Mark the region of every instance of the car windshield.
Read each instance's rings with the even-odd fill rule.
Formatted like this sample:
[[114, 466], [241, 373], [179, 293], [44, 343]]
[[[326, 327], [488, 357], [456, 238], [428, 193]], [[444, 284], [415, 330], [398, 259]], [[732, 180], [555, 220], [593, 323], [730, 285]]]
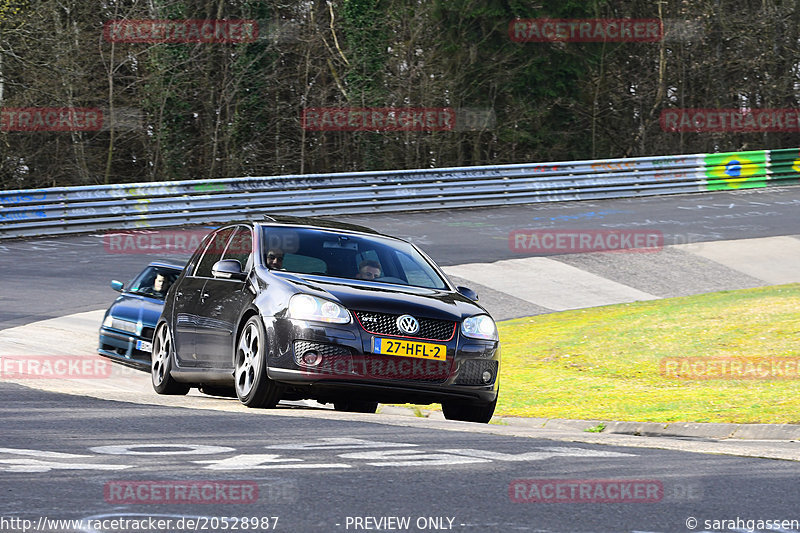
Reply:
[[385, 237], [361, 235], [333, 231], [303, 228], [265, 227], [263, 233], [263, 263], [267, 268], [302, 274], [309, 274], [437, 289], [447, 289], [447, 284], [425, 258], [409, 243]]
[[168, 289], [180, 274], [180, 270], [159, 266], [147, 266], [129, 285], [128, 292], [143, 295], [162, 300], [165, 298]]

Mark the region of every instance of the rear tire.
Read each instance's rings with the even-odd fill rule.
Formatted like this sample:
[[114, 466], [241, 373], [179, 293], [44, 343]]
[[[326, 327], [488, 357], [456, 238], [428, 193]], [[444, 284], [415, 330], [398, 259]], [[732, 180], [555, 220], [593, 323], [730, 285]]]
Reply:
[[177, 382], [171, 375], [171, 369], [174, 353], [172, 339], [167, 322], [163, 322], [158, 325], [153, 338], [151, 362], [151, 381], [154, 389], [158, 394], [165, 395], [186, 395], [191, 388], [188, 384]]
[[253, 316], [247, 322], [242, 330], [237, 342], [234, 355], [235, 367], [234, 375], [236, 395], [245, 406], [256, 408], [272, 408], [280, 401], [281, 390], [279, 385], [267, 377], [266, 348], [266, 334], [258, 316]]
[[442, 409], [444, 416], [447, 420], [454, 420], [479, 423], [488, 423], [491, 419], [495, 410], [497, 398], [493, 402], [487, 403], [474, 403], [459, 401], [448, 401], [442, 402]]
[[373, 413], [377, 412], [378, 402], [377, 402], [346, 400], [344, 401], [340, 401], [334, 402], [334, 409], [337, 411], [363, 413]]

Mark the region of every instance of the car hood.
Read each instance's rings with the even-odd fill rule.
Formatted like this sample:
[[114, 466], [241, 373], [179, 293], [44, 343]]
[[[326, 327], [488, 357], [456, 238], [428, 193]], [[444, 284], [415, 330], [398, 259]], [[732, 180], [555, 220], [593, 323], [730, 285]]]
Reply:
[[155, 327], [159, 317], [163, 309], [164, 302], [160, 300], [132, 294], [121, 294], [115, 301], [109, 309], [109, 314], [115, 318], [135, 322], [141, 322], [144, 327]]
[[476, 314], [488, 314], [483, 308], [459, 293], [451, 291], [365, 282], [363, 285], [359, 283], [341, 283], [305, 278], [302, 286], [305, 292], [335, 299], [350, 310], [378, 312], [394, 314], [410, 314], [414, 316], [457, 321]]

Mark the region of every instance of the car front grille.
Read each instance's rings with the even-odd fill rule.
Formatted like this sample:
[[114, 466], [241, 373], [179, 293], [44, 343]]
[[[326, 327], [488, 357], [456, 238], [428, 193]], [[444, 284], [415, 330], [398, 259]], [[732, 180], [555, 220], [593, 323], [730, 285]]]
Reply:
[[324, 358], [334, 356], [347, 356], [351, 354], [350, 348], [338, 345], [320, 343], [301, 340], [296, 340], [294, 343], [294, 347], [295, 359], [298, 360], [301, 355], [309, 351], [315, 351]]
[[[488, 385], [494, 383], [496, 378], [498, 365], [497, 361], [489, 360], [468, 360], [461, 363], [458, 376], [455, 382], [456, 385]], [[487, 383], [482, 380], [482, 373], [488, 369], [492, 374], [492, 379]]]
[[[305, 373], [330, 379], [379, 381], [383, 380], [409, 382], [441, 383], [447, 380], [450, 374], [451, 362], [426, 360], [421, 359], [373, 354], [354, 353], [349, 347], [301, 340], [295, 340], [294, 345], [294, 360]], [[323, 357], [319, 365], [309, 366], [303, 363], [301, 356], [310, 351], [314, 351]]]
[[455, 331], [456, 323], [452, 321], [424, 318], [417, 318], [420, 325], [420, 330], [412, 336], [400, 331], [396, 324], [397, 318], [402, 315], [382, 313], [359, 311], [354, 312], [362, 326], [367, 332], [375, 334], [417, 338], [429, 340], [447, 341], [453, 338]]

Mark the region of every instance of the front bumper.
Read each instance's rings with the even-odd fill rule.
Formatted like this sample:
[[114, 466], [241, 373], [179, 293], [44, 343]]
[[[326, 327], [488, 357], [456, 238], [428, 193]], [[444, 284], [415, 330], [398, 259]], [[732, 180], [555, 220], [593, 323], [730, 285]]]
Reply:
[[120, 363], [140, 370], [149, 372], [151, 364], [151, 353], [152, 339], [141, 337], [110, 329], [105, 327], [100, 327], [98, 353], [115, 361]]
[[[404, 356], [372, 353], [375, 338], [414, 341], [418, 339], [371, 333], [362, 328], [358, 323], [332, 326], [287, 319], [273, 319], [265, 322], [270, 340], [268, 357], [270, 378], [287, 386], [301, 389], [306, 397], [328, 402], [343, 398], [355, 398], [384, 403], [439, 403], [444, 400], [456, 399], [488, 404], [496, 399], [500, 366], [500, 342], [477, 340], [463, 337], [458, 330], [448, 341], [426, 340], [422, 342], [446, 346], [446, 360], [442, 361]], [[304, 364], [303, 355], [309, 352], [316, 352], [319, 361], [313, 365]]]

